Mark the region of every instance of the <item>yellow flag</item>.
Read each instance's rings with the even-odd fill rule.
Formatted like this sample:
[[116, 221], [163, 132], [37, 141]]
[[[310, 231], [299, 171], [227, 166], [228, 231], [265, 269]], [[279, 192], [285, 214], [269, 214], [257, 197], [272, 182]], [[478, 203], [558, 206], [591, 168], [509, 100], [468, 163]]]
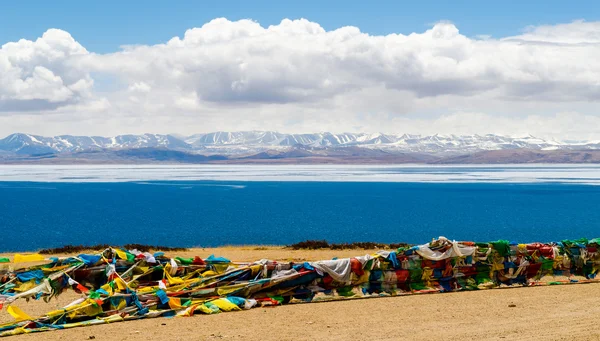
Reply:
[[224, 298], [220, 298], [209, 302], [217, 306], [220, 310], [225, 311], [232, 311], [241, 310], [238, 306], [232, 303], [228, 300]]
[[95, 316], [103, 312], [103, 311], [102, 307], [93, 300], [91, 299], [87, 299], [87, 300], [83, 302], [80, 310], [78, 311], [82, 312], [88, 316]]
[[170, 297], [168, 303], [171, 309], [178, 310], [176, 309], [181, 309], [182, 307], [180, 298], [172, 297]]
[[117, 254], [120, 259], [127, 260], [127, 253], [121, 250], [117, 250], [119, 249], [115, 250]]
[[29, 315], [24, 312], [19, 308], [11, 305], [7, 307], [7, 311], [17, 322], [22, 321], [28, 320], [32, 320], [32, 319]]
[[13, 288], [14, 291], [20, 292], [24, 292], [29, 290], [37, 286], [37, 285], [34, 280], [30, 280], [30, 281], [25, 282], [22, 284]]
[[247, 284], [235, 284], [237, 285], [232, 285], [220, 287], [217, 288], [217, 294], [220, 296], [226, 296], [239, 290], [243, 289], [247, 287]]
[[126, 308], [126, 302], [125, 298], [121, 297], [117, 297], [116, 300], [111, 300], [111, 309], [118, 310], [120, 310]]
[[120, 291], [125, 291], [127, 288], [127, 284], [119, 277], [118, 277], [114, 279], [114, 281]]
[[169, 268], [169, 264], [166, 265], [168, 266], [165, 266], [164, 274], [166, 275], [168, 283], [171, 285], [175, 285], [184, 283], [184, 281], [182, 278], [178, 277], [173, 277], [169, 274], [168, 270]]
[[101, 285], [101, 290], [102, 289], [109, 293], [109, 296], [112, 296], [114, 293], [114, 291], [110, 284], [111, 283], [108, 283], [106, 284], [102, 286]]
[[47, 316], [51, 318], [55, 318], [65, 314], [68, 311], [65, 309], [61, 309], [57, 310], [54, 310], [46, 313], [46, 317]]
[[208, 270], [202, 273], [203, 278], [204, 277], [210, 277], [218, 275], [218, 273], [211, 270]]
[[15, 254], [14, 257], [14, 263], [28, 262], [32, 262], [41, 261], [45, 260], [44, 256], [43, 256], [39, 254]]
[[205, 314], [213, 314], [219, 312], [218, 310], [214, 310], [209, 308], [209, 307], [204, 304], [197, 306], [197, 309], [196, 307], [195, 312], [199, 312]]
[[196, 309], [198, 305], [193, 305], [178, 313], [177, 312], [177, 316], [189, 317], [192, 316]]

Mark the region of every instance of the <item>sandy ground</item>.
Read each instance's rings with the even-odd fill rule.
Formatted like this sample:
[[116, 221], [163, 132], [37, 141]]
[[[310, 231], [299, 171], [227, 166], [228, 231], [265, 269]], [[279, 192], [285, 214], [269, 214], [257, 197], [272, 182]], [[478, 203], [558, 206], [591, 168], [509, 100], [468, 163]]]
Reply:
[[[572, 285], [516, 288], [442, 294], [416, 295], [290, 305], [211, 315], [198, 315], [188, 318], [158, 318], [10, 337], [6, 340], [152, 340], [347, 340], [415, 340], [434, 339], [457, 340], [600, 340], [600, 284]], [[334, 251], [330, 250], [308, 251], [294, 251], [273, 247], [236, 247], [238, 248], [199, 249], [176, 253], [183, 256], [198, 255], [205, 257], [212, 253], [238, 261], [248, 261], [266, 258], [281, 260], [311, 260], [353, 256], [369, 253], [365, 250]], [[68, 293], [47, 304], [40, 302], [19, 302], [19, 307], [32, 315], [38, 315], [68, 303], [78, 296], [74, 293]], [[4, 308], [0, 313], [0, 322], [11, 321]]]

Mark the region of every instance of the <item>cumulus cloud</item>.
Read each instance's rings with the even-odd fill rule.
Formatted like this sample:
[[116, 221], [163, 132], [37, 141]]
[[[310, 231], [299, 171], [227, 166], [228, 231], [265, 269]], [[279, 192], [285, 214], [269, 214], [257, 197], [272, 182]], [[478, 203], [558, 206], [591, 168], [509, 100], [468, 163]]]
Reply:
[[600, 30], [595, 23], [575, 22], [564, 27], [540, 27], [514, 39], [486, 40], [474, 39], [461, 35], [457, 27], [451, 23], [441, 21], [425, 32], [407, 35], [395, 34], [384, 36], [374, 36], [363, 33], [356, 27], [345, 27], [327, 32], [317, 24], [306, 20], [283, 20], [279, 25], [264, 27], [250, 19], [233, 22], [224, 19], [216, 19], [201, 27], [188, 30], [182, 38], [176, 37], [164, 44], [149, 46], [134, 46], [120, 52], [104, 55], [93, 55], [86, 59], [85, 68], [118, 75], [128, 82], [150, 84], [157, 89], [178, 87], [185, 91], [195, 91], [203, 101], [228, 103], [235, 102], [278, 103], [313, 101], [358, 89], [382, 85], [388, 88], [412, 92], [420, 98], [442, 95], [472, 96], [495, 90], [496, 95], [519, 99], [541, 98], [566, 100], [595, 99], [599, 89], [596, 80], [600, 74], [600, 64], [593, 56], [600, 51], [598, 46], [565, 46], [528, 44], [523, 42], [567, 40], [578, 42], [591, 40]]
[[[47, 115], [72, 116], [69, 134], [81, 131], [80, 127], [94, 127], [93, 133], [108, 134], [124, 132], [151, 131], [189, 133], [214, 130], [271, 129], [286, 131], [352, 130], [398, 132], [446, 132], [459, 131], [512, 133], [517, 130], [544, 135], [589, 135], [592, 128], [583, 126], [572, 131], [561, 125], [578, 123], [560, 118], [565, 115], [593, 123], [600, 92], [600, 23], [580, 21], [560, 25], [528, 27], [521, 35], [501, 38], [464, 36], [451, 22], [440, 22], [420, 33], [379, 36], [366, 34], [356, 27], [344, 27], [329, 31], [308, 20], [283, 20], [280, 24], [265, 27], [252, 20], [231, 21], [221, 18], [186, 31], [182, 37], [175, 37], [162, 44], [126, 46], [114, 53], [100, 54], [90, 53], [65, 31], [50, 29], [35, 41], [22, 40], [3, 45], [0, 51], [0, 112], [0, 116], [31, 115], [31, 111]], [[88, 109], [111, 123], [112, 131], [98, 131], [103, 125], [82, 123], [90, 116], [80, 114]], [[94, 86], [97, 77], [113, 80], [100, 91]], [[14, 125], [0, 130], [5, 133], [20, 128]]]
[[89, 54], [87, 50], [73, 39], [69, 33], [51, 28], [35, 41], [22, 40], [4, 44], [0, 49], [0, 109], [8, 103], [17, 111], [19, 107], [27, 108], [33, 103], [47, 104], [48, 108], [56, 108], [61, 103], [73, 102], [88, 95], [93, 85], [93, 81], [88, 71], [73, 67], [72, 62], [78, 57]]

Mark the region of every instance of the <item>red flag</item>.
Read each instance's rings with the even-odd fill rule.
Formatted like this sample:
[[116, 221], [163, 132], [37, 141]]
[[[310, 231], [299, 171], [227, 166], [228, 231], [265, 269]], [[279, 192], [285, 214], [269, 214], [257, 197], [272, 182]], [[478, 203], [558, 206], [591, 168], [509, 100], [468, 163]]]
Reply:
[[80, 291], [84, 293], [90, 292], [89, 291], [89, 289], [82, 285], [78, 283], [76, 288]]

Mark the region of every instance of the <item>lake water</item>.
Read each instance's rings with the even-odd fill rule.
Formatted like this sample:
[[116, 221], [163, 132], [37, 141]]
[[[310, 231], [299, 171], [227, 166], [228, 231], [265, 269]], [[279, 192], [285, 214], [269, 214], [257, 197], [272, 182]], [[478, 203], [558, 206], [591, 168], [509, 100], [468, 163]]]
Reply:
[[502, 239], [524, 242], [600, 236], [600, 173], [600, 166], [506, 166], [457, 167], [395, 166], [0, 166], [0, 250], [20, 251], [71, 244], [113, 244], [136, 243], [178, 246], [213, 246], [231, 244], [288, 244], [308, 239], [325, 239], [331, 242], [369, 241], [422, 243], [439, 236], [460, 240], [484, 241]]

